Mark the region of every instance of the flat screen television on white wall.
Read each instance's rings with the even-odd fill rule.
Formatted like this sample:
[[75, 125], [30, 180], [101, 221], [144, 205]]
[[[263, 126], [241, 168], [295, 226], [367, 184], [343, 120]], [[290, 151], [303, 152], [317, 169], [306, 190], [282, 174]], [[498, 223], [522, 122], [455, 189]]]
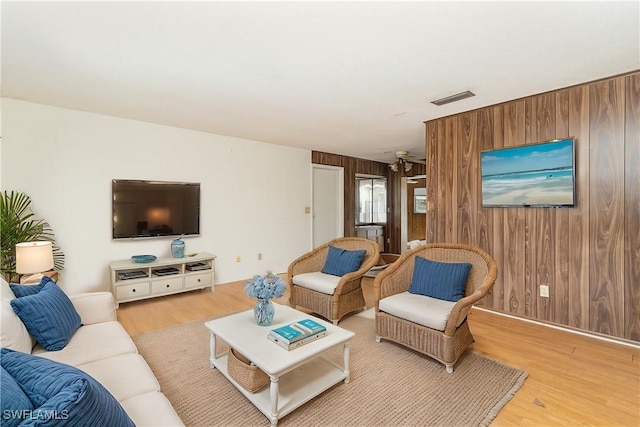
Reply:
[[123, 239], [199, 235], [200, 231], [200, 183], [154, 181], [113, 179], [112, 184], [112, 239]]
[[526, 145], [483, 151], [481, 157], [482, 207], [571, 207], [575, 206], [575, 142], [572, 137], [560, 140], [555, 140]]

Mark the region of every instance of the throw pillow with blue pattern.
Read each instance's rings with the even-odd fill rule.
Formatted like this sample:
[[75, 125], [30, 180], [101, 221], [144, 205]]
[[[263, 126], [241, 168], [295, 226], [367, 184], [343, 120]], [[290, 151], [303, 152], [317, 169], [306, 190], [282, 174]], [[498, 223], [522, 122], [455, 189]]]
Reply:
[[329, 246], [326, 261], [321, 273], [324, 273], [342, 277], [343, 276], [351, 272], [357, 271], [360, 267], [366, 252], [365, 250], [357, 250], [351, 251], [339, 248], [333, 246]]
[[32, 403], [16, 381], [4, 368], [0, 367], [0, 406], [2, 411], [0, 418], [0, 425], [8, 427], [15, 427], [19, 425], [21, 421], [25, 418], [26, 414], [30, 414], [34, 407]]
[[3, 348], [0, 352], [0, 363], [3, 369], [1, 377], [3, 395], [6, 387], [15, 387], [13, 383], [17, 384], [26, 397], [18, 396], [19, 399], [6, 400], [2, 397], [2, 425], [39, 426], [45, 427], [88, 426], [103, 426], [136, 427], [118, 402], [101, 384], [88, 374], [74, 367], [29, 354]]
[[24, 324], [31, 336], [44, 348], [49, 351], [57, 351], [64, 348], [73, 334], [81, 325], [81, 319], [67, 295], [52, 281], [47, 281], [42, 287], [40, 291], [32, 295], [27, 295], [11, 300], [10, 304], [13, 310]]
[[410, 293], [423, 295], [447, 301], [455, 302], [464, 297], [467, 278], [472, 266], [470, 263], [457, 263], [439, 262], [416, 256], [411, 285], [409, 289]]
[[24, 285], [12, 283], [8, 284], [16, 297], [17, 298], [34, 295], [38, 293], [43, 289], [46, 284], [50, 282], [55, 283], [51, 278], [47, 276], [43, 276], [38, 284], [34, 285]]

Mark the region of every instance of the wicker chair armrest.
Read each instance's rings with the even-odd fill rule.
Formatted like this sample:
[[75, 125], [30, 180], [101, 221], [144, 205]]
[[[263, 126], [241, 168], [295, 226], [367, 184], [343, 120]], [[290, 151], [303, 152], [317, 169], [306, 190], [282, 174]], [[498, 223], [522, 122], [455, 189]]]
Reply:
[[455, 333], [455, 329], [463, 322], [473, 305], [485, 297], [494, 284], [497, 276], [497, 266], [494, 262], [490, 267], [488, 273], [483, 282], [473, 293], [462, 298], [455, 304], [450, 313], [449, 318], [445, 327], [445, 335], [452, 335]]
[[404, 253], [397, 258], [394, 263], [378, 274], [374, 280], [374, 294], [376, 311], [378, 311], [380, 300], [389, 296], [408, 291], [411, 284], [415, 262], [414, 258], [416, 254], [420, 252], [423, 247], [417, 247]]
[[470, 301], [472, 296], [468, 296], [463, 298], [456, 302], [450, 313], [446, 323], [444, 331], [445, 335], [452, 336], [455, 332], [456, 328], [463, 322], [471, 308], [474, 303]]
[[339, 295], [351, 292], [360, 286], [361, 280], [364, 275], [372, 268], [377, 264], [378, 260], [377, 254], [374, 255], [365, 260], [357, 271], [349, 273], [341, 277], [335, 290], [334, 295]]
[[408, 264], [405, 262], [396, 262], [382, 271], [375, 277], [373, 286], [374, 290], [375, 308], [377, 312], [379, 309], [379, 301], [384, 298], [400, 293], [408, 291], [411, 284], [412, 273], [413, 269], [413, 264]]
[[355, 277], [350, 280], [345, 279], [346, 275], [340, 279], [333, 295], [335, 299], [342, 295], [346, 294], [356, 289], [360, 286], [361, 282], [362, 276]]
[[327, 249], [321, 247], [303, 255], [293, 261], [288, 268], [287, 277], [290, 284], [293, 276], [300, 274], [321, 271], [326, 261]]

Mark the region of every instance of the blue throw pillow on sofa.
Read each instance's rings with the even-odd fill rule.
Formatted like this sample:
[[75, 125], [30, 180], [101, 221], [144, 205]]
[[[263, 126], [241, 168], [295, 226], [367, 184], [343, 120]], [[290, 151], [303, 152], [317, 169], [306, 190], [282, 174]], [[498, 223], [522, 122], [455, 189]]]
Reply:
[[0, 425], [10, 427], [18, 426], [25, 417], [34, 407], [30, 400], [15, 380], [4, 368], [0, 367], [0, 394], [1, 420]]
[[51, 278], [47, 276], [43, 276], [39, 284], [35, 285], [23, 285], [11, 283], [9, 285], [15, 296], [18, 298], [26, 296], [34, 295], [40, 292], [44, 288], [45, 284], [50, 282], [55, 283]]
[[467, 278], [471, 267], [471, 263], [446, 263], [433, 261], [416, 256], [411, 285], [409, 289], [410, 293], [423, 295], [443, 300], [455, 302], [459, 300], [464, 296]]
[[81, 326], [81, 319], [69, 298], [53, 281], [46, 283], [38, 294], [13, 299], [10, 303], [14, 311], [22, 321], [30, 335], [44, 348], [49, 351], [57, 351], [63, 349], [73, 334]]
[[348, 273], [356, 271], [359, 269], [366, 252], [365, 250], [359, 250], [351, 251], [331, 246], [329, 246], [327, 258], [324, 266], [322, 270], [322, 273], [330, 274], [336, 276], [343, 276]]
[[29, 354], [3, 348], [0, 353], [0, 364], [26, 394], [34, 408], [31, 412], [27, 411], [27, 425], [50, 426], [130, 426], [134, 427], [134, 424], [116, 399], [97, 381], [89, 375], [74, 367]]

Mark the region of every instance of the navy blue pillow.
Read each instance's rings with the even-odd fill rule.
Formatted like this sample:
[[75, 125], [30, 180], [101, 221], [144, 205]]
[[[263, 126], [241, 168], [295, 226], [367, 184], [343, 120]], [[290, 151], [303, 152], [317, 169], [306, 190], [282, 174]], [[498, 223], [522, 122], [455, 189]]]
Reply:
[[1, 418], [3, 426], [11, 427], [18, 426], [26, 414], [30, 414], [30, 412], [34, 407], [30, 400], [15, 380], [4, 368], [0, 366], [0, 406], [2, 410]]
[[365, 250], [360, 250], [350, 251], [331, 246], [329, 246], [328, 254], [322, 272], [328, 274], [339, 276], [343, 276], [348, 273], [356, 271], [359, 269], [366, 252]]
[[3, 348], [0, 353], [0, 364], [26, 394], [33, 405], [33, 412], [25, 412], [29, 420], [37, 420], [37, 426], [133, 426], [135, 425], [115, 398], [96, 380], [84, 372], [74, 367], [29, 354]]
[[63, 349], [75, 331], [81, 324], [81, 319], [69, 298], [53, 281], [46, 283], [38, 294], [13, 299], [10, 303], [14, 311], [22, 321], [30, 335], [44, 348], [49, 351], [57, 351]]
[[454, 302], [460, 300], [464, 295], [468, 275], [472, 265], [469, 263], [446, 263], [433, 261], [420, 257], [415, 257], [415, 264], [413, 272], [412, 281], [409, 291], [410, 293], [424, 295], [435, 298]]
[[10, 283], [10, 287], [16, 297], [18, 298], [26, 296], [34, 295], [40, 292], [43, 288], [45, 284], [51, 282], [55, 283], [51, 278], [47, 276], [43, 276], [39, 284], [35, 285], [22, 285], [18, 284]]

